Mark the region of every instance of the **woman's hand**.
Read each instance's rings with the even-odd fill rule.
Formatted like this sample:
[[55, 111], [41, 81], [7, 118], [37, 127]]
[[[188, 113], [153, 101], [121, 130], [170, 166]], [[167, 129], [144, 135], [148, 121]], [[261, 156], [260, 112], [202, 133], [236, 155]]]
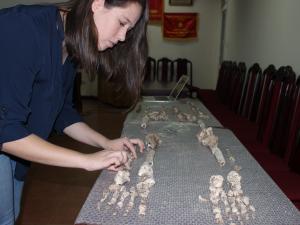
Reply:
[[129, 139], [126, 137], [121, 138], [112, 140], [108, 140], [105, 145], [105, 149], [115, 150], [116, 151], [129, 150], [135, 158], [137, 158], [136, 151], [134, 145], [138, 145], [139, 147], [140, 152], [144, 152], [143, 151], [145, 147], [143, 141], [139, 139]]
[[126, 163], [128, 160], [127, 152], [122, 150], [123, 151], [107, 150], [103, 150], [98, 152], [90, 154], [85, 155], [85, 158], [83, 168], [84, 168], [89, 171], [93, 171], [97, 170], [106, 169], [114, 171], [118, 171], [122, 169], [122, 165]]

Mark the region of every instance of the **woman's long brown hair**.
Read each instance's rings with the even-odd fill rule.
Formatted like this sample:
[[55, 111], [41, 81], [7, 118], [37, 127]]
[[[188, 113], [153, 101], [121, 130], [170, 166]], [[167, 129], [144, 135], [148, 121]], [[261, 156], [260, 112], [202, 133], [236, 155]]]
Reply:
[[105, 0], [105, 7], [124, 7], [129, 3], [137, 3], [141, 5], [142, 9], [142, 13], [140, 18], [133, 29], [128, 32], [126, 36], [126, 40], [107, 50], [99, 52], [97, 47], [98, 33], [93, 19], [92, 4], [94, 0], [72, 0], [58, 5], [62, 10], [68, 11], [66, 18], [65, 33], [65, 40], [68, 53], [80, 66], [85, 72], [93, 76], [99, 74], [114, 83], [117, 91], [126, 90], [132, 100], [136, 101], [140, 93], [148, 51], [147, 39], [146, 34], [146, 30], [148, 19], [148, 5], [147, 0]]

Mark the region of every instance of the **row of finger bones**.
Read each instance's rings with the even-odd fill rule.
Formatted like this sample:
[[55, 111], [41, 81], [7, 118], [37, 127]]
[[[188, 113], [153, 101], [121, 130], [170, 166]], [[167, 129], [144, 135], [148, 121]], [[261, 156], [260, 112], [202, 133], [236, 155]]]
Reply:
[[[147, 151], [145, 159], [138, 172], [138, 182], [135, 186], [131, 186], [128, 191], [126, 188], [125, 184], [130, 182], [130, 175], [131, 165], [133, 160], [132, 156], [128, 161], [128, 165], [123, 169], [125, 170], [118, 171], [114, 178], [114, 182], [106, 189], [102, 192], [102, 197], [98, 203], [97, 207], [99, 211], [101, 207], [107, 200], [107, 206], [111, 207], [116, 204], [118, 211], [123, 210], [125, 200], [130, 197], [125, 208], [124, 216], [128, 215], [128, 213], [134, 208], [136, 198], [140, 197], [139, 211], [139, 215], [145, 215], [147, 207], [148, 196], [150, 193], [151, 188], [155, 183], [153, 171], [153, 162], [155, 153], [161, 141], [158, 135], [154, 133], [146, 135], [146, 147]], [[111, 196], [111, 198], [108, 202], [108, 196]], [[116, 215], [118, 213], [116, 211], [112, 214]]]

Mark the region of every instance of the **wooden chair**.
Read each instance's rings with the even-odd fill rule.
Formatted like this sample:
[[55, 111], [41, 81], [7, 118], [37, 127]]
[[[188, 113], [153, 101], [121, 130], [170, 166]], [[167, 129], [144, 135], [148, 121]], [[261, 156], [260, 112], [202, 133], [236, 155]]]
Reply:
[[275, 75], [276, 70], [275, 66], [271, 64], [264, 70], [261, 84], [260, 89], [261, 96], [260, 97], [256, 119], [256, 123], [261, 123], [262, 116], [265, 105], [267, 98], [267, 94], [268, 94], [271, 81], [275, 78], [274, 73]]
[[291, 156], [289, 162], [289, 167], [295, 172], [299, 174], [300, 174], [300, 128], [297, 133], [297, 135], [295, 139], [295, 145], [292, 152], [291, 151]]
[[236, 89], [236, 88], [238, 81], [238, 66], [235, 61], [231, 66], [230, 73], [228, 75], [228, 85], [226, 90], [224, 91], [228, 94], [227, 95], [225, 99], [224, 104], [226, 104], [230, 109], [231, 107], [232, 102]]
[[150, 57], [147, 58], [147, 59], [145, 71], [145, 76], [144, 81], [147, 82], [151, 82], [155, 81], [156, 77], [156, 60], [154, 58]]
[[171, 82], [173, 81], [172, 66], [172, 60], [168, 58], [164, 57], [157, 60], [157, 70], [156, 75], [157, 81], [167, 83], [167, 82]]
[[194, 86], [193, 85], [192, 62], [189, 60], [185, 58], [179, 58], [173, 61], [172, 70], [172, 78], [175, 79], [176, 83], [179, 80], [182, 75], [187, 75], [189, 78], [189, 85], [192, 86]]
[[230, 87], [230, 83], [233, 70], [234, 66], [234, 62], [228, 61], [224, 61], [221, 65], [220, 69], [219, 70], [219, 76], [217, 86], [217, 94], [219, 98], [224, 104], [227, 102], [228, 96], [228, 91]]
[[241, 99], [243, 87], [245, 81], [246, 71], [246, 65], [244, 62], [240, 62], [237, 67], [236, 70], [236, 77], [235, 84], [233, 89], [233, 93], [231, 95], [231, 103], [230, 107], [236, 114], [238, 111], [238, 109]]
[[268, 92], [267, 92], [265, 101], [261, 114], [261, 120], [258, 126], [257, 140], [260, 142], [266, 147], [268, 146], [270, 140], [272, 129], [277, 111], [280, 93], [283, 84], [285, 68], [280, 66], [279, 70], [273, 75], [275, 76], [271, 81], [268, 88]]
[[295, 91], [297, 91], [296, 85], [295, 83], [296, 75], [290, 67], [285, 67], [286, 70], [284, 76], [284, 80], [280, 91], [278, 105], [271, 136], [269, 146], [271, 152], [276, 154], [283, 158], [286, 152], [287, 148], [287, 141], [289, 137], [290, 124], [293, 110], [293, 96]]
[[230, 61], [223, 61], [220, 66], [218, 74], [218, 77], [216, 89], [217, 95], [220, 96], [222, 91], [222, 85], [225, 78], [224, 79], [226, 67], [229, 62]]
[[262, 72], [260, 67], [258, 63], [256, 63], [250, 68], [249, 69], [247, 79], [247, 83], [246, 81], [244, 92], [245, 90], [245, 101], [243, 106], [242, 115], [248, 119], [252, 118], [253, 121], [253, 117], [256, 118], [257, 111], [259, 100], [260, 93], [259, 92], [259, 87], [261, 82]]
[[284, 160], [289, 163], [290, 167], [299, 173], [300, 173], [300, 135], [300, 83], [300, 76], [299, 76], [295, 85], [295, 90], [292, 97], [292, 114], [290, 122], [290, 127], [288, 135], [287, 146], [286, 154], [285, 155]]

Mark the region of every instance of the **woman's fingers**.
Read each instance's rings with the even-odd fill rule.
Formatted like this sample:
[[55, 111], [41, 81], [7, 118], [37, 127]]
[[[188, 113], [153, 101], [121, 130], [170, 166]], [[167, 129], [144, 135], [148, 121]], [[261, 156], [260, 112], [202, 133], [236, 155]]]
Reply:
[[139, 146], [140, 152], [144, 152], [143, 151], [145, 147], [144, 142], [140, 139], [136, 138], [134, 139], [130, 139], [130, 141], [132, 144], [137, 145]]
[[126, 136], [124, 139], [123, 137], [123, 144], [125, 148], [126, 148], [133, 154], [134, 158], [138, 158], [137, 157], [136, 151], [134, 146], [131, 142]]
[[116, 171], [122, 170], [123, 167], [121, 166], [123, 165], [128, 161], [128, 157], [126, 151], [112, 151], [111, 155], [112, 154], [113, 155], [108, 162], [107, 169], [111, 170]]
[[125, 164], [128, 160], [128, 153], [125, 151], [121, 151], [122, 159], [122, 163]]

